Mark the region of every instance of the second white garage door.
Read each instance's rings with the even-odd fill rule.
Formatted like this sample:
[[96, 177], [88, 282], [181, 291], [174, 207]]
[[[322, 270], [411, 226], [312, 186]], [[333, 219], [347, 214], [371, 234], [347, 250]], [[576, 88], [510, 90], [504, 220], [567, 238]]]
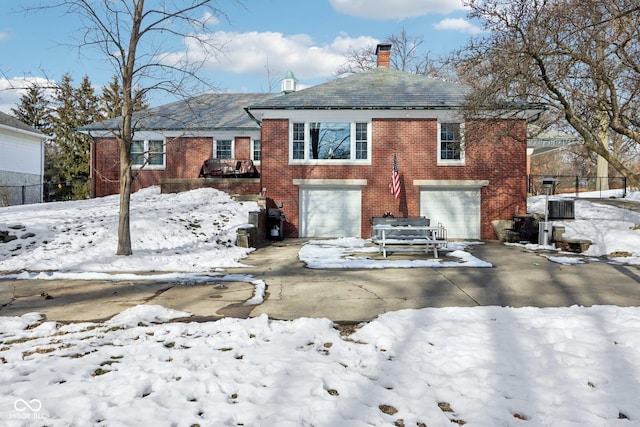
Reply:
[[449, 238], [458, 239], [480, 239], [480, 188], [470, 188], [461, 189], [457, 188], [427, 188], [420, 191], [420, 215], [431, 219], [431, 224], [434, 225], [441, 223], [446, 227]]
[[300, 228], [299, 237], [361, 237], [361, 189], [352, 187], [300, 186]]

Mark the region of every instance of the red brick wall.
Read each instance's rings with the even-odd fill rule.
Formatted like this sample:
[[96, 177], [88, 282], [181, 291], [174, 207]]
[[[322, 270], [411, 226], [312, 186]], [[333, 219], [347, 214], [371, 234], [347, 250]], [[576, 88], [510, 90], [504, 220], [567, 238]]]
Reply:
[[241, 179], [233, 178], [198, 178], [196, 179], [166, 179], [161, 182], [161, 193], [176, 193], [201, 188], [215, 188], [229, 194], [252, 195], [256, 196], [260, 194], [260, 178], [245, 178]]
[[93, 193], [94, 197], [101, 197], [107, 195], [119, 193], [119, 164], [118, 145], [116, 139], [112, 138], [95, 138], [93, 145], [93, 155], [92, 164], [93, 168], [91, 172], [92, 178]]
[[[161, 179], [185, 178], [197, 178], [203, 162], [208, 158], [212, 157], [213, 141], [212, 137], [182, 137], [178, 138], [166, 138], [166, 168], [162, 170], [156, 170], [146, 167], [141, 170], [133, 170], [134, 177], [132, 192], [149, 186], [160, 185]], [[92, 171], [94, 196], [99, 197], [112, 194], [117, 194], [119, 190], [119, 158], [117, 141], [113, 138], [95, 138], [92, 154], [94, 154]], [[235, 142], [235, 158], [250, 159], [250, 137], [236, 137]]]
[[251, 137], [235, 137], [235, 145], [234, 154], [235, 158], [240, 159], [251, 159], [251, 155], [250, 151], [251, 147]]
[[[166, 138], [166, 168], [161, 170], [153, 169], [146, 167], [140, 170], [133, 170], [134, 181], [131, 187], [134, 192], [147, 187], [160, 184], [160, 180], [166, 178], [197, 178], [203, 162], [212, 155], [212, 137], [182, 137], [180, 138]], [[94, 179], [94, 197], [99, 197], [112, 194], [117, 194], [119, 190], [119, 159], [117, 141], [113, 138], [96, 138], [94, 150], [95, 155], [93, 175]]]
[[[524, 121], [514, 121], [493, 122], [483, 121], [467, 123], [465, 131], [466, 145], [466, 161], [464, 166], [437, 166], [437, 121], [433, 119], [375, 119], [372, 124], [372, 164], [367, 166], [347, 165], [288, 165], [288, 119], [271, 120], [263, 121], [262, 134], [262, 186], [267, 189], [266, 196], [276, 202], [282, 201], [287, 220], [284, 231], [286, 237], [297, 237], [299, 222], [299, 187], [292, 184], [294, 179], [367, 179], [367, 185], [362, 188], [362, 237], [368, 237], [370, 232], [370, 216], [380, 216], [388, 210], [397, 216], [419, 216], [419, 187], [413, 185], [413, 180], [489, 180], [490, 185], [481, 189], [482, 204], [481, 211], [481, 239], [496, 239], [491, 223], [494, 219], [510, 219], [518, 206], [521, 212], [526, 211], [526, 125]], [[391, 195], [389, 188], [394, 153], [396, 153], [401, 177], [402, 195], [398, 200]]]

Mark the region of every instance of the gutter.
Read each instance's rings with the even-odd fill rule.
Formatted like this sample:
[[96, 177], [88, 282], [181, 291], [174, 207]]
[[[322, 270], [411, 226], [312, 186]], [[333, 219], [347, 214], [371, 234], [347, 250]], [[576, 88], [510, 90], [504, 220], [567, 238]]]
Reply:
[[[250, 119], [252, 120], [260, 126], [262, 126], [262, 121], [258, 120], [250, 111], [250, 107], [244, 107], [245, 112], [249, 115]], [[257, 108], [255, 109], [259, 109], [261, 108]]]
[[38, 138], [39, 139], [52, 139], [51, 137], [44, 134], [43, 133], [36, 130], [36, 132], [25, 130], [18, 128], [6, 125], [0, 124], [0, 129], [3, 129], [20, 134], [27, 135]]

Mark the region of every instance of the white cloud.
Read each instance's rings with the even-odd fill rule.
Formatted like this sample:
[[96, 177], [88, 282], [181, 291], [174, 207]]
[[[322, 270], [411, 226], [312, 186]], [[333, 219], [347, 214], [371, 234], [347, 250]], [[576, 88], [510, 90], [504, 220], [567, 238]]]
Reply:
[[434, 28], [438, 30], [453, 30], [465, 33], [472, 34], [478, 34], [482, 32], [481, 28], [473, 24], [467, 20], [462, 18], [447, 18], [434, 25]]
[[330, 4], [337, 12], [349, 15], [368, 19], [383, 20], [394, 20], [422, 16], [432, 13], [446, 14], [460, 10], [465, 10], [461, 0], [329, 0]]
[[51, 87], [56, 84], [41, 77], [14, 77], [9, 79], [5, 78], [0, 78], [0, 111], [11, 115], [11, 108], [15, 108], [19, 102], [22, 95], [26, 93], [27, 89], [34, 83], [43, 87]]
[[209, 25], [218, 25], [220, 21], [218, 17], [214, 15], [209, 12], [205, 12], [201, 20], [202, 25], [208, 26]]
[[[298, 34], [286, 36], [279, 32], [257, 32], [239, 33], [219, 31], [211, 34], [208, 40], [213, 45], [222, 47], [222, 54], [205, 62], [204, 69], [231, 72], [241, 74], [264, 75], [267, 69], [273, 74], [281, 74], [289, 70], [293, 71], [298, 78], [313, 78], [333, 76], [339, 66], [346, 61], [345, 55], [352, 49], [357, 49], [377, 44], [379, 40], [364, 36], [353, 38], [343, 35], [337, 37], [329, 44], [319, 45], [307, 34]], [[187, 51], [164, 56], [163, 61], [173, 63], [179, 63], [186, 60], [199, 61], [207, 59], [201, 45], [193, 40], [185, 40]]]
[[10, 33], [7, 31], [0, 31], [0, 41], [2, 41], [9, 38], [10, 37]]

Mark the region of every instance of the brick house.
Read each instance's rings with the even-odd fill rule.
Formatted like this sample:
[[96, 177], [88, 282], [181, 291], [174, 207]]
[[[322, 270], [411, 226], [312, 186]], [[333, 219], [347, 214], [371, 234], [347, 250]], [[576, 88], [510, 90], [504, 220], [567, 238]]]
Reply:
[[[389, 45], [379, 45], [377, 68], [323, 84], [251, 104], [246, 110], [262, 124], [262, 187], [268, 197], [281, 207], [286, 215], [284, 237], [301, 237], [370, 236], [370, 218], [390, 212], [397, 216], [425, 216], [447, 228], [449, 237], [467, 239], [496, 239], [491, 220], [511, 219], [515, 211], [526, 212], [527, 150], [527, 120], [538, 116], [541, 111], [534, 108], [522, 110], [503, 119], [463, 119], [462, 108], [468, 90], [465, 86], [389, 69]], [[390, 189], [394, 155], [397, 159], [401, 187], [400, 198], [395, 198]]]
[[[164, 180], [184, 178], [197, 178], [204, 161], [210, 157], [250, 159], [260, 166], [260, 126], [243, 110], [250, 103], [271, 98], [276, 94], [243, 94], [209, 93], [200, 96], [145, 110], [134, 115], [136, 127], [132, 149], [134, 177], [132, 191], [159, 184]], [[119, 164], [118, 145], [110, 130], [119, 128], [120, 119], [114, 119], [101, 123], [94, 123], [80, 129], [94, 138], [91, 147], [91, 191], [93, 198], [119, 193]], [[259, 193], [259, 182], [254, 185], [248, 185], [245, 190]]]
[[[159, 183], [161, 179], [196, 177], [204, 159], [211, 157], [251, 158], [259, 164], [260, 181], [246, 192], [265, 193], [269, 206], [281, 206], [286, 216], [284, 237], [370, 237], [370, 218], [390, 212], [397, 216], [425, 216], [446, 227], [450, 238], [473, 239], [496, 239], [491, 220], [512, 218], [514, 212], [526, 213], [527, 183], [527, 123], [542, 111], [526, 105], [500, 119], [464, 119], [463, 106], [469, 89], [465, 86], [389, 69], [389, 45], [378, 45], [378, 68], [298, 91], [292, 74], [284, 78], [282, 94], [209, 94], [145, 111], [140, 117], [134, 150], [161, 154], [136, 173], [134, 190]], [[93, 193], [97, 196], [118, 193], [118, 170], [117, 143], [105, 130], [116, 123], [84, 128], [94, 136], [92, 152]], [[401, 187], [399, 199], [391, 193], [390, 186], [394, 155], [397, 160]]]

